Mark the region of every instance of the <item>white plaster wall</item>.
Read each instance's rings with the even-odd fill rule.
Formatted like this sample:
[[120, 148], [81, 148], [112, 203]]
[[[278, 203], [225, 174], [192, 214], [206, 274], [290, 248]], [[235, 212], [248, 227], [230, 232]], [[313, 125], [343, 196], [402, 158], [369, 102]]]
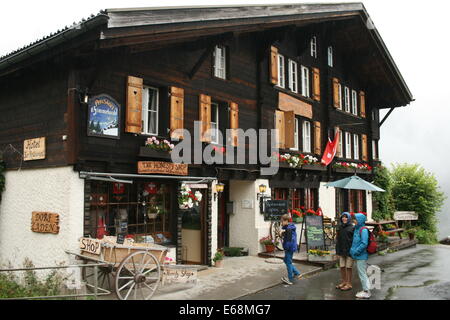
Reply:
[[[259, 185], [264, 183], [267, 187], [266, 194], [270, 194], [270, 190], [268, 180], [261, 179], [254, 181], [246, 181], [230, 180], [230, 201], [235, 201], [236, 213], [230, 216], [230, 247], [245, 247], [249, 248], [249, 255], [256, 255], [263, 250], [262, 246], [259, 243], [259, 239], [265, 236], [269, 235], [270, 227], [270, 222], [264, 221], [264, 218], [259, 209], [259, 202], [257, 199], [257, 194], [259, 191]], [[249, 209], [242, 208], [242, 200], [253, 200], [253, 208]]]
[[372, 200], [372, 192], [366, 191], [366, 199], [367, 221], [371, 221], [372, 219], [372, 213], [373, 209]]
[[[53, 168], [11, 171], [6, 171], [6, 187], [0, 206], [0, 264], [9, 262], [15, 267], [21, 266], [25, 258], [29, 258], [36, 266], [53, 266], [58, 263], [69, 261], [69, 257], [63, 250], [78, 251], [78, 238], [83, 235], [84, 180], [80, 179], [77, 172], [74, 172], [72, 167]], [[31, 231], [31, 223], [32, 211], [59, 213], [60, 223], [60, 230], [58, 235], [36, 233]]]
[[336, 195], [335, 188], [333, 187], [325, 187], [326, 183], [322, 182], [321, 184], [320, 182], [319, 195], [319, 207], [322, 209], [324, 216], [331, 218], [334, 220], [336, 212]]
[[212, 207], [211, 220], [211, 259], [213, 259], [217, 250], [218, 246], [218, 214], [218, 194], [216, 200], [214, 200], [214, 194], [216, 193], [215, 188], [215, 187], [218, 182], [219, 181], [215, 180], [212, 183], [212, 202], [211, 209]]

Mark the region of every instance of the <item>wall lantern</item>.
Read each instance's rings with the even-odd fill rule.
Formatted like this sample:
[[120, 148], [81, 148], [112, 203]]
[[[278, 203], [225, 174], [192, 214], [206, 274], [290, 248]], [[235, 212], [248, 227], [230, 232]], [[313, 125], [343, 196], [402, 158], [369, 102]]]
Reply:
[[226, 186], [222, 183], [217, 183], [215, 186], [215, 190], [216, 192], [214, 194], [214, 201], [218, 200], [217, 199], [217, 194], [222, 193], [224, 190], [224, 186]]
[[263, 184], [259, 185], [259, 193], [257, 193], [257, 199], [259, 199], [265, 195], [267, 188], [267, 186]]

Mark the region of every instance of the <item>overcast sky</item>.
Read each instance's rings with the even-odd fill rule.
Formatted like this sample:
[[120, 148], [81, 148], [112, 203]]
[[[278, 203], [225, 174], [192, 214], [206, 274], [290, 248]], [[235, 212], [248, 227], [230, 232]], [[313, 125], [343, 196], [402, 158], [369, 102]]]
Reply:
[[[449, 103], [450, 99], [449, 72], [448, 60], [450, 51], [448, 31], [448, 12], [442, 0], [415, 1], [367, 0], [363, 2], [367, 10], [416, 100], [410, 106], [395, 110], [381, 128], [380, 156], [388, 167], [391, 163], [418, 163], [435, 174], [444, 192], [450, 197], [450, 170], [446, 167], [450, 152], [447, 131], [450, 116]], [[196, 1], [192, 0], [116, 1], [51, 1], [47, 0], [33, 1], [16, 1], [3, 1], [0, 5], [0, 56], [24, 46], [62, 28], [107, 8], [204, 5], [221, 4], [255, 4], [300, 3], [303, 1], [278, 0], [262, 0], [252, 1], [236, 0]], [[450, 235], [450, 200], [447, 200], [442, 215], [446, 217], [441, 222], [441, 236]], [[309, 0], [303, 2], [356, 2], [354, 1], [317, 1]]]

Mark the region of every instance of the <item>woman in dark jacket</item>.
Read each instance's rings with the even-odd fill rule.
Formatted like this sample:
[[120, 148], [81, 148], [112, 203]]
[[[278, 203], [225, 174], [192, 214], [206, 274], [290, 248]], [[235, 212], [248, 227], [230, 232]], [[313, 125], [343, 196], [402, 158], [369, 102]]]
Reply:
[[344, 291], [351, 290], [352, 288], [351, 279], [352, 281], [352, 272], [353, 260], [350, 255], [350, 251], [352, 244], [354, 229], [352, 222], [351, 216], [348, 212], [344, 212], [340, 218], [340, 223], [338, 227], [337, 234], [336, 253], [340, 258], [340, 267], [342, 280], [340, 284], [335, 287]]

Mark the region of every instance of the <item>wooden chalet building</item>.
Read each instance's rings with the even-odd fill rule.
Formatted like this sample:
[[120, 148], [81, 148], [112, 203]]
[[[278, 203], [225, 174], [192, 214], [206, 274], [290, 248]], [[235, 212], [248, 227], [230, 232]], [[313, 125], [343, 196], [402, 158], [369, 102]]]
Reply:
[[[270, 221], [265, 221], [259, 207], [259, 185], [265, 185], [272, 199], [287, 199], [291, 208], [322, 208], [325, 216], [332, 217], [344, 211], [366, 211], [370, 217], [372, 209], [371, 195], [365, 192], [341, 191], [324, 187], [325, 183], [356, 173], [369, 180], [373, 178], [371, 170], [338, 168], [336, 163], [343, 162], [373, 166], [379, 165], [380, 109], [407, 106], [413, 98], [378, 32], [372, 25], [364, 6], [359, 3], [340, 4], [310, 4], [117, 9], [107, 10], [0, 58], [0, 150], [7, 167], [6, 186], [0, 206], [0, 260], [20, 264], [26, 256], [39, 266], [67, 260], [64, 250], [77, 250], [79, 236], [115, 235], [118, 222], [127, 222], [128, 234], [145, 237], [149, 235], [171, 248], [170, 256], [180, 263], [210, 264], [216, 249], [224, 246], [247, 247], [252, 256], [263, 250], [258, 240], [269, 233]], [[249, 143], [233, 139], [220, 141], [217, 130], [236, 129], [279, 129], [279, 154], [304, 154], [321, 159], [327, 142], [339, 129], [342, 137], [337, 156], [328, 167], [312, 164], [293, 169], [283, 162], [275, 176], [260, 175], [261, 164], [173, 164], [168, 152], [158, 151], [144, 145], [152, 137], [176, 145], [177, 129], [187, 129], [192, 135], [192, 145], [202, 142], [202, 149], [213, 143], [218, 152], [230, 152], [243, 144], [248, 158]], [[31, 212], [50, 212], [59, 214], [59, 232], [55, 234], [33, 232], [30, 228]], [[178, 196], [183, 182], [202, 195], [199, 206], [189, 211], [179, 211]], [[202, 121], [200, 139], [194, 136], [194, 121]], [[223, 192], [217, 193], [217, 183], [225, 184]], [[211, 135], [203, 135], [208, 128], [214, 130]]]

